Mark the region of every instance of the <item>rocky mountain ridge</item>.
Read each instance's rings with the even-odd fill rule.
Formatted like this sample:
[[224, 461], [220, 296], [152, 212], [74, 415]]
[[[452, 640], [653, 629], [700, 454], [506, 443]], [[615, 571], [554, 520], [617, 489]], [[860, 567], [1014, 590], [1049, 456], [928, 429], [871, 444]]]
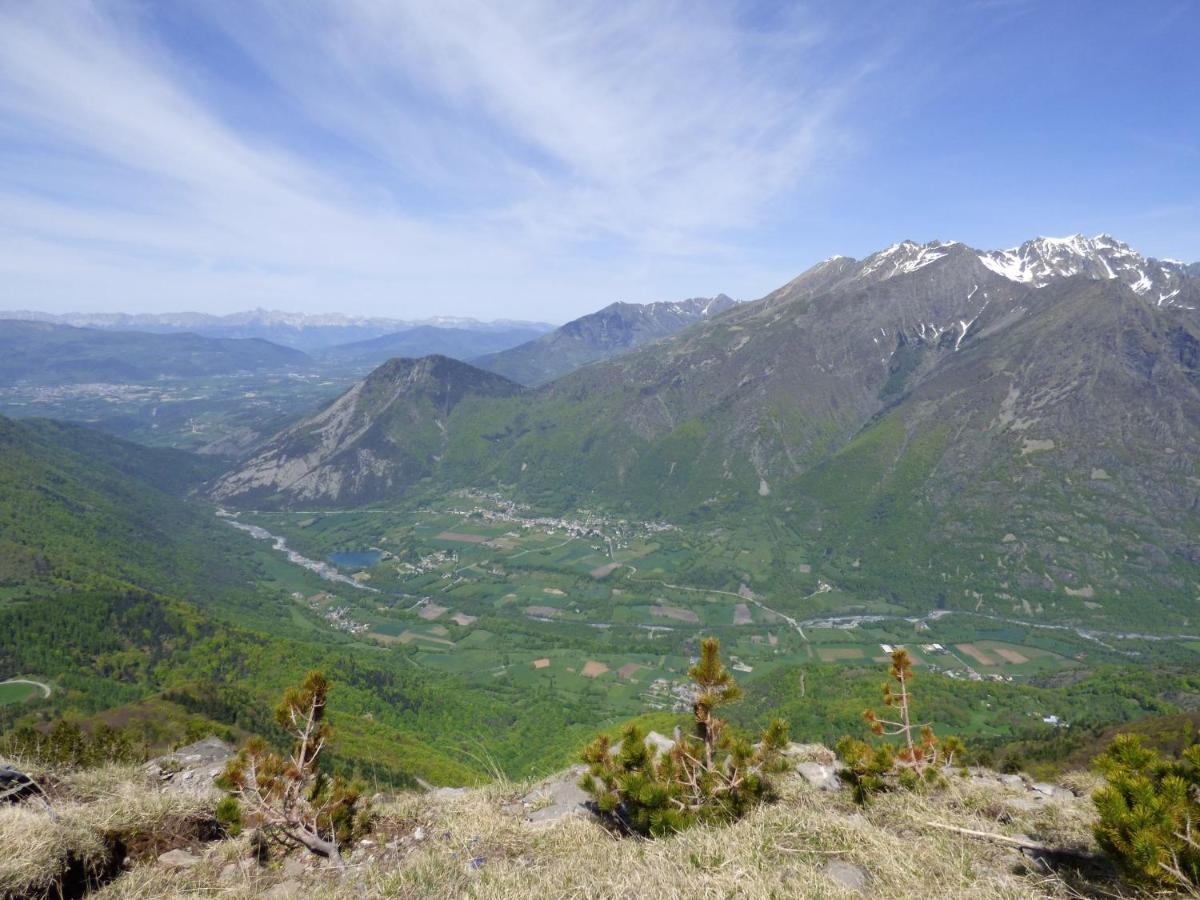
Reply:
[[[1044, 286], [1002, 275], [965, 244], [895, 245], [860, 262], [839, 257], [820, 264], [759, 301], [736, 305], [667, 339], [579, 369], [537, 389], [492, 399], [475, 395], [440, 419], [445, 437], [424, 472], [446, 487], [499, 487], [548, 507], [605, 506], [655, 518], [688, 516], [721, 521], [764, 503], [822, 548], [841, 582], [921, 603], [939, 594], [950, 559], [967, 591], [1002, 598], [1018, 586], [1061, 611], [1136, 597], [1149, 607], [1194, 601], [1186, 586], [1200, 576], [1200, 439], [1200, 318], [1195, 310], [1196, 278], [1171, 270], [1179, 291], [1171, 303], [1137, 289], [1148, 269], [1132, 262], [1122, 277], [1066, 266]], [[222, 501], [244, 503], [236, 472], [223, 481]], [[284, 488], [273, 499], [284, 505], [313, 497]], [[337, 471], [335, 444], [320, 457]], [[386, 471], [391, 458], [380, 454], [369, 463]], [[322, 502], [346, 503], [332, 488]], [[361, 466], [341, 475], [353, 483]], [[1096, 527], [1075, 527], [1077, 515]]]
[[240, 469], [219, 479], [212, 496], [219, 501], [252, 497], [265, 500], [281, 495], [311, 502], [355, 502], [402, 490], [434, 470], [448, 440], [447, 422], [455, 407], [468, 396], [499, 398], [518, 395], [523, 388], [506, 379], [441, 355], [416, 359], [394, 359], [382, 365], [323, 410], [279, 434]]
[[582, 366], [608, 358], [677, 333], [697, 322], [711, 318], [735, 306], [736, 301], [723, 294], [710, 298], [695, 298], [682, 301], [641, 304], [616, 302], [517, 347], [471, 360], [473, 364], [526, 385], [535, 386], [549, 382]]

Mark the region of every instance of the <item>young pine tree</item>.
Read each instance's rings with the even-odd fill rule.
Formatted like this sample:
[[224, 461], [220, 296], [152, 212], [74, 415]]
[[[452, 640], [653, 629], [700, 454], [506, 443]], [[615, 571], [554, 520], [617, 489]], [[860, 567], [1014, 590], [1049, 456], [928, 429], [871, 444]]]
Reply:
[[[362, 806], [360, 789], [338, 777], [332, 778], [318, 770], [318, 760], [331, 735], [325, 716], [329, 684], [321, 672], [310, 672], [301, 686], [289, 688], [275, 712], [276, 722], [291, 733], [295, 741], [289, 757], [278, 756], [259, 738], [252, 739], [237, 757], [229, 762], [219, 782], [239, 804], [242, 819], [256, 826], [263, 834], [289, 847], [298, 845], [341, 865], [339, 845], [349, 842], [366, 826], [367, 812]], [[230, 809], [225, 814], [234, 819]]]
[[940, 742], [929, 723], [918, 724], [913, 721], [911, 684], [913, 680], [912, 659], [903, 647], [892, 652], [889, 680], [882, 687], [884, 705], [892, 712], [885, 717], [868, 708], [863, 715], [871, 730], [877, 736], [900, 739], [898, 748], [887, 742], [875, 746], [847, 737], [838, 744], [838, 752], [847, 765], [841, 775], [852, 784], [858, 802], [865, 802], [870, 794], [887, 789], [894, 778], [902, 787], [914, 788], [923, 782], [937, 781], [942, 767], [954, 765], [956, 756], [961, 758], [965, 748], [961, 740], [952, 736]]
[[1200, 745], [1191, 746], [1177, 759], [1166, 759], [1161, 753], [1144, 745], [1139, 735], [1119, 734], [1111, 746], [1096, 761], [1107, 782], [1093, 797], [1100, 818], [1095, 830], [1097, 841], [1131, 879], [1151, 888], [1183, 889], [1194, 896], [1200, 893], [1200, 819]]
[[698, 688], [693, 706], [693, 734], [679, 735], [670, 750], [660, 753], [645, 744], [645, 733], [632, 723], [624, 731], [619, 749], [603, 734], [583, 752], [590, 771], [581, 779], [581, 787], [593, 796], [598, 808], [628, 830], [653, 837], [679, 831], [697, 823], [735, 821], [757, 804], [774, 797], [767, 774], [781, 769], [780, 752], [788, 742], [787, 724], [775, 719], [763, 733], [757, 745], [728, 731], [725, 723], [714, 711], [739, 699], [742, 693], [720, 660], [718, 639], [708, 638], [702, 641], [700, 659], [688, 672]]

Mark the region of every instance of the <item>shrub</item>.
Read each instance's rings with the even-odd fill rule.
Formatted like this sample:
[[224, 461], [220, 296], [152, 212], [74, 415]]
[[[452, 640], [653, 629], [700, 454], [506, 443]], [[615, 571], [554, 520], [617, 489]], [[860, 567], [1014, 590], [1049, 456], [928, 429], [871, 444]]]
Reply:
[[714, 711], [738, 699], [742, 693], [721, 662], [717, 638], [702, 640], [700, 661], [688, 671], [698, 690], [693, 704], [694, 734], [677, 736], [673, 746], [663, 753], [646, 746], [644, 732], [633, 723], [625, 728], [618, 749], [605, 734], [597, 738], [582, 755], [589, 768], [579, 784], [595, 799], [597, 807], [627, 831], [658, 837], [698, 824], [735, 821], [757, 804], [775, 797], [767, 774], [784, 768], [779, 754], [788, 741], [787, 725], [775, 719], [763, 733], [757, 746], [731, 732]]
[[235, 837], [241, 833], [243, 825], [240, 805], [234, 796], [227, 795], [218, 802], [214, 812], [217, 822], [228, 835]]
[[881, 686], [885, 707], [894, 711], [891, 718], [882, 717], [871, 708], [864, 711], [863, 716], [875, 736], [900, 738], [899, 747], [887, 742], [874, 745], [846, 736], [837, 745], [838, 754], [846, 765], [838, 774], [852, 786], [856, 800], [864, 804], [871, 795], [896, 785], [910, 790], [940, 780], [943, 768], [960, 763], [965, 747], [959, 738], [952, 736], [939, 740], [928, 723], [917, 724], [913, 721], [911, 684], [913, 680], [912, 663], [906, 649], [893, 650], [888, 682]]
[[330, 737], [329, 725], [324, 721], [329, 684], [321, 673], [311, 671], [301, 687], [289, 689], [275, 711], [276, 722], [295, 738], [291, 755], [284, 759], [275, 753], [259, 738], [252, 739], [241, 753], [228, 764], [219, 782], [239, 804], [239, 822], [255, 825], [261, 834], [288, 847], [302, 846], [341, 865], [339, 849], [368, 828], [369, 814], [361, 800], [361, 788], [338, 777], [330, 777], [318, 769], [319, 758]]
[[1100, 818], [1095, 830], [1097, 841], [1131, 879], [1151, 887], [1181, 888], [1200, 893], [1200, 839], [1193, 830], [1200, 821], [1200, 744], [1187, 748], [1178, 759], [1168, 759], [1156, 750], [1145, 746], [1141, 735], [1121, 734], [1096, 761], [1107, 782], [1093, 797]]
[[96, 725], [89, 734], [76, 722], [64, 719], [58, 721], [45, 733], [30, 726], [23, 726], [6, 735], [0, 745], [0, 754], [49, 766], [69, 768], [88, 768], [113, 763], [127, 763], [144, 761], [146, 754], [145, 746], [134, 741], [127, 730], [120, 730], [103, 723]]

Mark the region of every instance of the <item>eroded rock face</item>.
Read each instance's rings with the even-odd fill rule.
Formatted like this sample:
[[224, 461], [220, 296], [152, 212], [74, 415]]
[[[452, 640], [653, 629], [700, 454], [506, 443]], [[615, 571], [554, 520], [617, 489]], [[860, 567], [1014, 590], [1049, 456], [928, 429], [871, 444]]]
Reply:
[[451, 413], [466, 397], [506, 398], [522, 392], [521, 386], [497, 375], [445, 357], [431, 356], [418, 359], [394, 359], [384, 363], [328, 406], [275, 436], [255, 457], [219, 479], [212, 491], [213, 498], [225, 503], [272, 505], [299, 502], [318, 504], [365, 503], [401, 493], [408, 486], [434, 472], [451, 438]]

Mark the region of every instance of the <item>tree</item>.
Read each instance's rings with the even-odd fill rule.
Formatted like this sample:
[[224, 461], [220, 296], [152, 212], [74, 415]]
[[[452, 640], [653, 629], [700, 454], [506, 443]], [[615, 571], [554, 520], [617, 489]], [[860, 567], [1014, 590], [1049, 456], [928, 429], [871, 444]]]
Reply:
[[776, 718], [755, 745], [727, 730], [725, 721], [715, 715], [715, 710], [739, 699], [742, 693], [719, 659], [719, 640], [710, 637], [702, 641], [700, 659], [688, 672], [698, 689], [693, 704], [693, 735], [677, 735], [673, 745], [665, 751], [647, 746], [645, 733], [633, 723], [624, 729], [619, 747], [613, 745], [609, 737], [601, 734], [582, 754], [590, 769], [579, 784], [594, 797], [597, 807], [626, 830], [653, 836], [667, 835], [699, 823], [732, 821], [742, 816], [754, 806], [775, 796], [766, 774], [782, 769], [780, 754], [788, 739], [787, 725]]
[[1200, 894], [1200, 838], [1194, 830], [1200, 821], [1200, 744], [1189, 747], [1176, 759], [1168, 759], [1156, 750], [1146, 747], [1140, 735], [1120, 734], [1096, 762], [1107, 782], [1093, 797], [1100, 819], [1094, 829], [1097, 841], [1131, 879], [1149, 887], [1181, 889]]
[[242, 815], [265, 835], [289, 847], [302, 846], [341, 865], [339, 844], [347, 843], [366, 827], [368, 812], [360, 803], [362, 790], [338, 777], [331, 778], [318, 769], [318, 761], [331, 735], [325, 715], [329, 685], [322, 672], [310, 672], [301, 686], [288, 689], [275, 712], [276, 722], [293, 736], [295, 745], [286, 759], [273, 752], [261, 738], [253, 738], [242, 752], [228, 764], [219, 782], [242, 807]]
[[847, 736], [838, 743], [838, 752], [846, 765], [840, 775], [853, 786], [856, 799], [864, 803], [871, 794], [888, 788], [894, 778], [902, 787], [913, 788], [924, 782], [939, 780], [943, 766], [954, 766], [956, 756], [961, 757], [966, 748], [959, 738], [951, 736], [940, 742], [929, 723], [916, 724], [913, 720], [911, 684], [914, 678], [911, 658], [903, 647], [892, 651], [888, 682], [882, 685], [883, 705], [894, 711], [891, 718], [882, 717], [872, 709], [864, 710], [863, 717], [876, 736], [900, 739], [899, 750], [887, 742], [874, 746]]

